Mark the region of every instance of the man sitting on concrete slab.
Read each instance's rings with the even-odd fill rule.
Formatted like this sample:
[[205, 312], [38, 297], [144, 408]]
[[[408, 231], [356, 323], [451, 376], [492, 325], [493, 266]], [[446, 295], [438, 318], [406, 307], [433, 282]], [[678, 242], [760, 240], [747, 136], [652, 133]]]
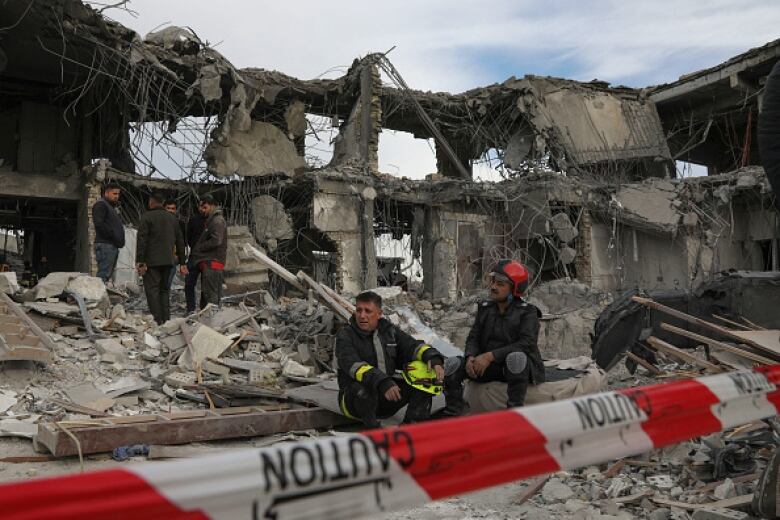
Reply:
[[[403, 423], [412, 423], [426, 420], [430, 417], [432, 397], [444, 376], [443, 357], [436, 349], [408, 335], [382, 316], [382, 298], [374, 292], [366, 291], [357, 296], [355, 313], [348, 326], [341, 329], [337, 336], [335, 352], [338, 364], [339, 402], [342, 412], [349, 417], [361, 420], [367, 428], [380, 427], [379, 419], [390, 417], [408, 404]], [[396, 369], [405, 370], [403, 378], [395, 377]]]
[[502, 381], [508, 383], [506, 407], [523, 407], [529, 384], [544, 383], [545, 369], [537, 343], [540, 327], [541, 312], [533, 305], [525, 301], [522, 297], [528, 286], [528, 271], [521, 263], [514, 260], [503, 260], [496, 265], [490, 275], [490, 300], [478, 304], [477, 315], [466, 342], [465, 356], [448, 358], [445, 367], [445, 378], [444, 391], [446, 399], [446, 407], [436, 415], [442, 417], [462, 415], [466, 410], [466, 404], [463, 397], [463, 382], [467, 379], [478, 382]]

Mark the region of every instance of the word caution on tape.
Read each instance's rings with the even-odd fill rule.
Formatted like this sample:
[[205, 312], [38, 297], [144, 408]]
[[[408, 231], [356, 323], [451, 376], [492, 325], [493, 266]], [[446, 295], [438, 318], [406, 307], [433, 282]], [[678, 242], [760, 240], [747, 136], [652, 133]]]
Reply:
[[309, 442], [282, 444], [269, 448], [231, 452], [193, 459], [132, 465], [125, 468], [0, 485], [0, 511], [5, 519], [90, 519], [94, 518], [195, 519], [326, 519], [349, 518], [403, 508], [520, 479], [633, 455], [777, 414], [780, 403], [780, 365], [592, 395], [562, 401], [480, 415], [325, 438]]

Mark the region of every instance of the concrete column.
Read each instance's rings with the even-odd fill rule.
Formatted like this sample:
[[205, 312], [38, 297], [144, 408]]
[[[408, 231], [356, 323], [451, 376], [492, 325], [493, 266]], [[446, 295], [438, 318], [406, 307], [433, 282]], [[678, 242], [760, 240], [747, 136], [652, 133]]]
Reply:
[[449, 236], [443, 224], [440, 212], [433, 208], [427, 208], [425, 216], [425, 228], [422, 246], [423, 286], [425, 294], [432, 299], [454, 300], [457, 295], [457, 250], [456, 237]]

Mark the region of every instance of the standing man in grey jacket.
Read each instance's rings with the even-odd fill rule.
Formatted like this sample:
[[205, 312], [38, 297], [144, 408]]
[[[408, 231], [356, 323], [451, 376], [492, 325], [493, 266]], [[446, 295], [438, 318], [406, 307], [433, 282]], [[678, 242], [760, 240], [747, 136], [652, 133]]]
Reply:
[[92, 206], [92, 217], [95, 230], [95, 255], [97, 266], [97, 276], [107, 283], [112, 277], [117, 263], [119, 251], [125, 244], [124, 227], [118, 211], [120, 188], [118, 184], [108, 183], [103, 188], [102, 197]]
[[215, 200], [212, 195], [205, 195], [201, 200], [201, 212], [206, 218], [203, 231], [191, 252], [191, 262], [201, 271], [201, 308], [210, 303], [219, 306], [222, 295], [223, 274], [226, 261], [227, 249], [227, 225]]
[[186, 275], [185, 250], [183, 234], [177, 218], [163, 208], [164, 195], [156, 192], [149, 197], [149, 209], [140, 219], [138, 229], [136, 259], [138, 273], [143, 277], [145, 292], [149, 309], [158, 325], [170, 320], [170, 287], [168, 282], [171, 268], [174, 264], [174, 253], [182, 274]]

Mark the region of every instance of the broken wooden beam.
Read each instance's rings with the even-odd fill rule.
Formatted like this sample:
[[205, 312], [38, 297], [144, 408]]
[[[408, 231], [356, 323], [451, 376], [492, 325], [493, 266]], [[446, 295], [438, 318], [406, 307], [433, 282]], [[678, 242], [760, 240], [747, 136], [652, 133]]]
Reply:
[[305, 294], [307, 292], [301, 284], [296, 276], [258, 249], [248, 244], [244, 244], [244, 251], [253, 256], [263, 263], [276, 274], [298, 290]]
[[662, 497], [651, 497], [650, 500], [656, 504], [670, 507], [674, 507], [687, 510], [695, 510], [711, 508], [733, 508], [745, 506], [751, 504], [753, 498], [753, 494], [747, 494], [712, 502], [698, 503], [689, 503], [667, 499]]
[[660, 375], [664, 372], [659, 369], [646, 360], [637, 355], [632, 352], [626, 352], [626, 356], [633, 361], [644, 368], [649, 372], [654, 375]]
[[317, 295], [333, 312], [346, 321], [349, 321], [351, 317], [351, 313], [338, 302], [329, 294], [324, 290], [322, 285], [300, 270], [298, 273], [298, 277], [303, 283], [311, 288]]
[[47, 363], [51, 361], [54, 344], [45, 332], [27, 316], [25, 312], [6, 294], [0, 292], [0, 361], [34, 361], [42, 363]]
[[632, 300], [647, 307], [715, 332], [731, 339], [748, 345], [759, 352], [777, 361], [780, 361], [780, 353], [775, 352], [750, 339], [742, 337], [731, 330], [666, 306], [650, 299], [637, 296], [633, 296]]
[[[257, 407], [245, 407], [162, 414], [104, 418], [101, 425], [68, 426], [68, 432], [78, 440], [82, 455], [109, 452], [120, 446], [139, 444], [171, 445], [224, 439], [267, 436], [290, 431], [313, 429], [327, 429], [355, 422], [343, 416], [321, 408], [304, 408], [280, 411], [267, 411]], [[80, 451], [71, 437], [54, 423], [39, 423], [36, 440], [57, 457], [77, 455]]]
[[707, 370], [718, 373], [723, 371], [723, 368], [697, 357], [655, 337], [652, 336], [647, 339], [647, 343], [656, 350], [670, 357], [678, 360], [701, 368]]
[[661, 323], [661, 328], [665, 330], [693, 340], [698, 341], [713, 348], [729, 352], [761, 364], [774, 364], [773, 360], [739, 347], [730, 345], [711, 338], [688, 331], [666, 323]]

